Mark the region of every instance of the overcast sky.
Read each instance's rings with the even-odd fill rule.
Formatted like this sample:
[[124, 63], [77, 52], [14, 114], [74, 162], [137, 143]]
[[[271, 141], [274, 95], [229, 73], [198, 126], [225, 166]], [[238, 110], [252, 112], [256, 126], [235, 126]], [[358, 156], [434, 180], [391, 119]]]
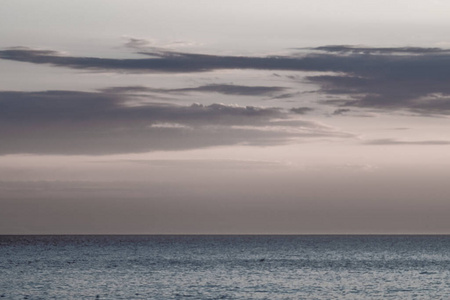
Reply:
[[450, 187], [448, 180], [450, 173], [450, 1], [359, 0], [232, 1], [190, 0], [177, 1], [119, 0], [40, 1], [4, 0], [0, 12], [0, 209], [0, 234], [231, 234], [450, 233]]

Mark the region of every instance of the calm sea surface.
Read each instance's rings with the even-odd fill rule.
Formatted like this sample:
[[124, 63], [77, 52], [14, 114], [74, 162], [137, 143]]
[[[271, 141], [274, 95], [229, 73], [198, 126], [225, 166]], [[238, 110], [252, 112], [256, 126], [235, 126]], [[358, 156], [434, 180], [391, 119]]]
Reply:
[[0, 236], [0, 298], [8, 299], [335, 299], [450, 299], [450, 236]]

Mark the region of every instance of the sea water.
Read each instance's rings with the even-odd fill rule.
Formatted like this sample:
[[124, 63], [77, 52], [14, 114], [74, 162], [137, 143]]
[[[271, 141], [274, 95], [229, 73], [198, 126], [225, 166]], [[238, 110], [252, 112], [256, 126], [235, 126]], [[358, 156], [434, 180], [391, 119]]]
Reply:
[[7, 299], [450, 299], [450, 236], [278, 236], [0, 236], [0, 298]]

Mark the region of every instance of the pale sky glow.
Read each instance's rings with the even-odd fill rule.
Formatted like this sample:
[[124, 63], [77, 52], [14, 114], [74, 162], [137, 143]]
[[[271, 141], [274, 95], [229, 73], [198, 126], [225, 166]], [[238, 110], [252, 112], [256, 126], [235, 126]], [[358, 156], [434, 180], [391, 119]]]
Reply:
[[349, 0], [283, 1], [99, 1], [16, 1], [5, 0], [0, 13], [0, 234], [129, 233], [149, 234], [280, 233], [298, 234], [357, 233], [449, 233], [450, 187], [447, 182], [450, 174], [450, 39], [450, 3], [446, 1], [353, 1]]

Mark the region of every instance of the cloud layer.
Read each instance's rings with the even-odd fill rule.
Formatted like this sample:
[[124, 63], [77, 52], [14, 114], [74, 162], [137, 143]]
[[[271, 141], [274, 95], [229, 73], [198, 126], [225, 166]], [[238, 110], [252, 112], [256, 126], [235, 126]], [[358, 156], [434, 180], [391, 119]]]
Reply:
[[[320, 92], [324, 94], [344, 96], [340, 101], [324, 101], [324, 103], [339, 106], [375, 108], [384, 110], [401, 109], [424, 114], [450, 114], [450, 51], [445, 49], [410, 47], [381, 48], [339, 46], [324, 46], [315, 48], [301, 49], [298, 54], [289, 56], [265, 56], [261, 57], [241, 56], [228, 56], [175, 52], [160, 50], [138, 51], [145, 57], [137, 59], [119, 59], [65, 56], [56, 51], [15, 48], [0, 50], [0, 59], [11, 60], [79, 69], [118, 72], [149, 72], [178, 73], [204, 72], [222, 69], [240, 69], [331, 72], [333, 74], [307, 76], [307, 80], [320, 86]], [[283, 91], [282, 87], [267, 86], [257, 86], [251, 87], [228, 85], [207, 85], [199, 87], [169, 90], [167, 92], [215, 92], [232, 95], [268, 95]]]
[[144, 105], [133, 102], [133, 98], [120, 94], [105, 92], [48, 91], [40, 92], [28, 92], [4, 91], [0, 94], [0, 154], [24, 153], [47, 154], [105, 154], [139, 152], [159, 150], [179, 150], [224, 145], [242, 144], [253, 145], [273, 145], [285, 143], [295, 138], [310, 137], [346, 136], [327, 127], [311, 122], [289, 119], [290, 114], [277, 108], [245, 107], [220, 104], [205, 105], [197, 104], [185, 106], [162, 103], [148, 103]]

